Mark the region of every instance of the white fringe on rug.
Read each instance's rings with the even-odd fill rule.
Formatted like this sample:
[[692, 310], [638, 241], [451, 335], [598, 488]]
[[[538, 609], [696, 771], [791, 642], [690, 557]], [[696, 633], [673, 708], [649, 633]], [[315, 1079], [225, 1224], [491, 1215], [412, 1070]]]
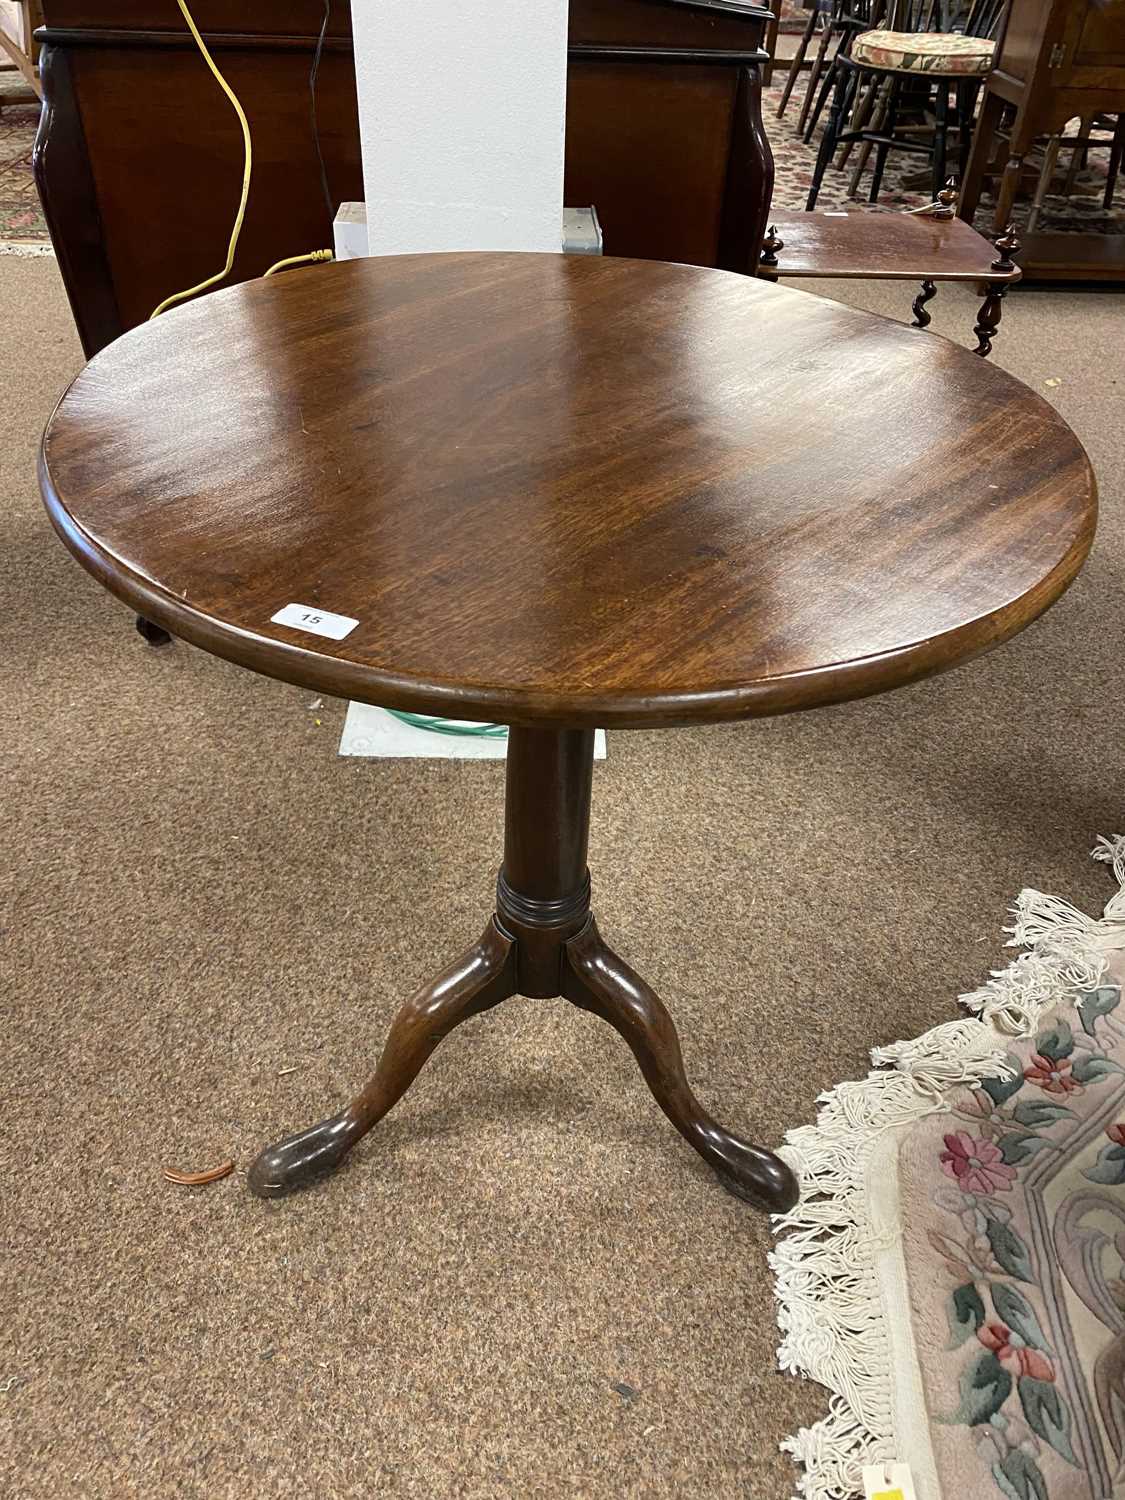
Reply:
[[777, 1357], [781, 1369], [811, 1377], [830, 1391], [828, 1416], [781, 1444], [805, 1468], [797, 1487], [806, 1500], [852, 1500], [863, 1495], [862, 1466], [893, 1460], [891, 1355], [875, 1267], [876, 1250], [866, 1202], [866, 1173], [872, 1149], [883, 1131], [949, 1108], [949, 1090], [1012, 1074], [1006, 1055], [1008, 1037], [1032, 1034], [1046, 1012], [1080, 989], [1095, 989], [1103, 974], [1108, 950], [1125, 946], [1125, 836], [1099, 840], [1092, 857], [1112, 865], [1119, 887], [1100, 920], [1088, 917], [1064, 901], [1025, 889], [1017, 901], [1009, 945], [1027, 949], [1004, 970], [994, 972], [982, 988], [960, 999], [979, 1019], [960, 1019], [936, 1027], [917, 1040], [872, 1050], [873, 1070], [863, 1082], [844, 1082], [821, 1096], [817, 1124], [789, 1131], [780, 1153], [800, 1178], [801, 1200], [790, 1213], [774, 1217], [775, 1232], [783, 1235], [769, 1259], [774, 1275], [782, 1342]]
[[[995, 971], [980, 989], [960, 997], [965, 1006], [1009, 1035], [1027, 1035], [1036, 1029], [1045, 1010], [1058, 1004], [1061, 990], [1095, 988], [1104, 970], [1106, 951], [1125, 945], [1125, 889], [1120, 889], [1107, 905], [1102, 920], [1087, 916], [1063, 900], [1031, 890], [1021, 892], [1013, 913], [1015, 920], [1007, 946], [1027, 949], [1003, 971]], [[1100, 838], [1091, 857], [1112, 865], [1119, 886], [1125, 887], [1125, 837]]]
[[55, 257], [55, 252], [51, 243], [19, 241], [0, 241], [0, 254], [21, 257]]

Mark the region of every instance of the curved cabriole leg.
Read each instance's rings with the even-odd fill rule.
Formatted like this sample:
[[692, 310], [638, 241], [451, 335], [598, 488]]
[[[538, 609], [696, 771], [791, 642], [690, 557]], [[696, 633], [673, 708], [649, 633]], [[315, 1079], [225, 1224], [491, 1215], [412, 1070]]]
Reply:
[[793, 1173], [776, 1155], [741, 1140], [712, 1119], [697, 1101], [687, 1080], [675, 1027], [665, 1007], [651, 988], [603, 943], [592, 917], [582, 932], [567, 943], [563, 971], [563, 995], [573, 1003], [612, 1024], [630, 1046], [653, 1095], [673, 1125], [714, 1170], [723, 1186], [732, 1194], [770, 1212], [785, 1212], [795, 1204], [800, 1193]]
[[444, 1037], [465, 1020], [495, 1006], [514, 993], [513, 943], [491, 921], [478, 943], [412, 997], [395, 1017], [376, 1071], [362, 1092], [339, 1114], [265, 1149], [253, 1164], [248, 1179], [251, 1190], [259, 1197], [277, 1198], [333, 1172], [356, 1143], [397, 1104]]
[[936, 284], [931, 280], [923, 280], [920, 291], [912, 303], [913, 321], [914, 326], [921, 328], [928, 327], [932, 320], [930, 313], [926, 309], [926, 305], [936, 294]]

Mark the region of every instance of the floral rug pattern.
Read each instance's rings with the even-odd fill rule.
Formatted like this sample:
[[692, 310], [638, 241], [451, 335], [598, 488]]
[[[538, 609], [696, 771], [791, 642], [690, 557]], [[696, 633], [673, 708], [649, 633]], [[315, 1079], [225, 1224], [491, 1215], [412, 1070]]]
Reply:
[[1125, 1479], [1125, 1065], [1125, 1016], [1119, 1015], [1125, 959], [1118, 957], [1097, 989], [1082, 993], [1007, 1055], [1012, 1077], [988, 1079], [952, 1099], [949, 1114], [931, 1117], [914, 1129], [899, 1155], [912, 1309], [924, 1328], [937, 1325], [935, 1300], [943, 1301], [948, 1338], [921, 1347], [920, 1358], [937, 1464], [945, 1493], [996, 1494], [1010, 1500], [1100, 1500]]
[[49, 243], [49, 237], [32, 173], [32, 154], [40, 109], [34, 104], [4, 105], [0, 112], [0, 241], [32, 245]]
[[[781, 0], [779, 16], [779, 34], [786, 35], [802, 35], [806, 29], [808, 20], [808, 11], [796, 0]], [[812, 45], [815, 51], [815, 43]]]
[[820, 1098], [817, 1121], [788, 1131], [781, 1153], [799, 1177], [802, 1198], [789, 1214], [774, 1219], [778, 1240], [770, 1259], [779, 1307], [780, 1368], [813, 1377], [830, 1393], [826, 1414], [782, 1443], [802, 1467], [796, 1485], [806, 1500], [851, 1500], [864, 1494], [869, 1466], [909, 1463], [918, 1500], [1106, 1500], [1125, 1493], [1125, 920], [1125, 836], [1099, 839], [1092, 857], [1112, 867], [1117, 889], [1097, 918], [1056, 897], [1025, 889], [1015, 904], [1009, 944], [1019, 955], [961, 1001], [974, 1017], [947, 1021], [913, 1040], [874, 1049], [868, 1078], [841, 1083]]

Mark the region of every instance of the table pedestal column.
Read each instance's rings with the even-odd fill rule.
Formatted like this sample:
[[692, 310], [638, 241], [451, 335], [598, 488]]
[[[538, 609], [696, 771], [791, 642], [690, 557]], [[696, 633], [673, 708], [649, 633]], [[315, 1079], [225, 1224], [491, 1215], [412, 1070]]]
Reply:
[[276, 1198], [335, 1170], [349, 1151], [400, 1099], [443, 1038], [463, 1021], [516, 994], [534, 998], [562, 997], [609, 1022], [628, 1043], [656, 1100], [677, 1130], [713, 1169], [725, 1189], [761, 1208], [778, 1213], [795, 1204], [798, 1188], [792, 1173], [779, 1158], [733, 1135], [706, 1113], [688, 1085], [675, 1028], [659, 997], [600, 938], [590, 908], [590, 879], [586, 864], [593, 758], [593, 731], [512, 729], [509, 734], [504, 859], [498, 881], [496, 912], [478, 941], [407, 1002], [394, 1020], [375, 1073], [363, 1090], [341, 1113], [264, 1150], [248, 1173], [253, 1193]]

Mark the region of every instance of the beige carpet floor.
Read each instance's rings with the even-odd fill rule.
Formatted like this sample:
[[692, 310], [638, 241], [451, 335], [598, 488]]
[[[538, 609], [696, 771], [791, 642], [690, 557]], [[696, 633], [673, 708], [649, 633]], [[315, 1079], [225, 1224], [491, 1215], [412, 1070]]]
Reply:
[[[390, 1015], [405, 992], [476, 933], [489, 906], [500, 825], [502, 769], [494, 764], [345, 762], [335, 755], [344, 709], [178, 646], [154, 653], [133, 632], [130, 616], [72, 563], [42, 517], [33, 476], [38, 430], [80, 356], [53, 262], [1, 259], [0, 622], [2, 1127], [0, 1154], [0, 1494], [24, 1497], [682, 1497], [780, 1499], [793, 1491], [777, 1441], [822, 1408], [817, 1389], [777, 1373], [766, 1222], [722, 1191], [658, 1113], [617, 1035], [560, 1002], [512, 1002], [460, 1031], [337, 1179], [280, 1204], [251, 1199], [242, 1174], [262, 1143], [333, 1109], [369, 1071]], [[1065, 600], [1014, 644], [944, 677], [879, 699], [770, 722], [692, 731], [613, 734], [596, 778], [592, 862], [601, 929], [660, 988], [680, 1024], [691, 1074], [718, 1117], [768, 1143], [812, 1116], [819, 1091], [864, 1069], [868, 1049], [954, 1016], [954, 997], [998, 961], [1006, 903], [1027, 882], [1100, 909], [1109, 881], [1085, 856], [1097, 833], [1124, 829], [1121, 715], [1125, 697], [1125, 295], [1023, 290], [1008, 300], [997, 358], [1059, 406], [1088, 445], [1103, 484], [1104, 516], [1093, 560]], [[204, 1190], [163, 1182], [162, 1163], [197, 1169], [232, 1155], [240, 1173]], [[969, 343], [974, 299], [942, 291], [934, 326]], [[912, 289], [836, 285], [826, 290], [906, 316]]]

